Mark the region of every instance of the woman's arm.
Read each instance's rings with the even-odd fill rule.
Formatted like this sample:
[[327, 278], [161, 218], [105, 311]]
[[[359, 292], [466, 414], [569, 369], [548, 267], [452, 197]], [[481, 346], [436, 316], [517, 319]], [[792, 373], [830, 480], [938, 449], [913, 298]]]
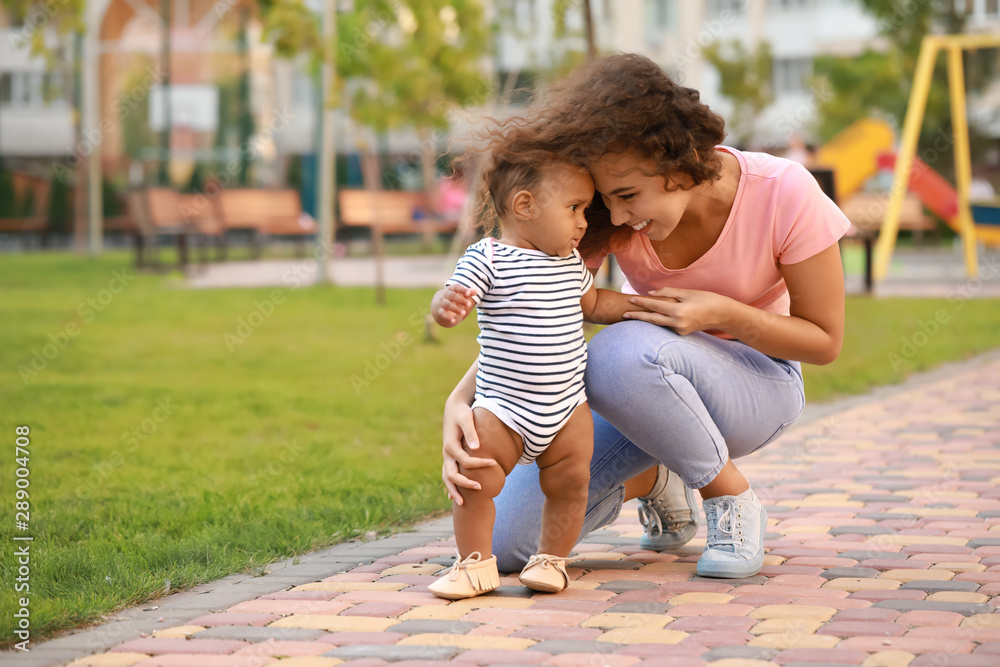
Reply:
[[581, 305], [584, 320], [596, 324], [610, 324], [622, 321], [624, 313], [643, 310], [641, 306], [630, 301], [628, 295], [612, 290], [592, 287], [581, 299]]
[[464, 504], [459, 488], [480, 489], [480, 484], [459, 473], [459, 465], [466, 469], [487, 467], [498, 464], [495, 460], [471, 456], [462, 446], [463, 439], [471, 450], [478, 449], [479, 445], [474, 425], [471, 406], [474, 400], [478, 365], [476, 360], [446, 400], [443, 418], [443, 460], [442, 477], [450, 498], [460, 505]]
[[627, 319], [637, 319], [672, 328], [682, 335], [695, 331], [722, 330], [754, 348], [771, 356], [821, 365], [832, 362], [839, 354], [843, 340], [844, 318], [844, 279], [838, 244], [834, 244], [812, 257], [796, 264], [779, 266], [790, 296], [790, 316], [769, 313], [718, 294], [704, 291], [664, 288], [652, 292], [652, 296], [676, 298], [677, 303], [644, 297], [632, 297], [632, 302], [654, 312], [634, 312], [623, 315]]

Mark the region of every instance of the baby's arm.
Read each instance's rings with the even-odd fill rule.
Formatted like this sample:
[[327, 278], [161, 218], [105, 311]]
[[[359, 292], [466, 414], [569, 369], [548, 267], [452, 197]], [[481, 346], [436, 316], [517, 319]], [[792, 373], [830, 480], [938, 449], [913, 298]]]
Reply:
[[611, 290], [592, 287], [581, 297], [581, 305], [584, 320], [595, 324], [610, 324], [623, 321], [623, 314], [627, 312], [646, 311], [647, 308], [628, 302], [634, 296]]
[[476, 289], [453, 283], [439, 290], [432, 299], [430, 311], [433, 318], [438, 325], [448, 328], [453, 327], [463, 320], [475, 306], [475, 302], [473, 298], [476, 293]]

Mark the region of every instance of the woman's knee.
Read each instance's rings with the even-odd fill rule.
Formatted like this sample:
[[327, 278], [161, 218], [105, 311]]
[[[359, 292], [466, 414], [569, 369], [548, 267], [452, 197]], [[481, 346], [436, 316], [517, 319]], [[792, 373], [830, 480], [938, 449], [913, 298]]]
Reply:
[[661, 350], [670, 343], [681, 340], [680, 336], [671, 330], [643, 322], [634, 321], [614, 324], [598, 332], [591, 340], [588, 346], [588, 359], [585, 380], [587, 388], [588, 399], [598, 412], [604, 412], [599, 406], [608, 407], [637, 386], [637, 379], [641, 373], [648, 372], [662, 373]]

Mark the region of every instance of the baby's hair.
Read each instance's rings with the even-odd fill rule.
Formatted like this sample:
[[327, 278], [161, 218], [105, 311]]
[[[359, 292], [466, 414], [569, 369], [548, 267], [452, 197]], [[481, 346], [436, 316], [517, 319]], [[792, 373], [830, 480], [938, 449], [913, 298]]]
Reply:
[[[630, 153], [652, 165], [648, 176], [660, 175], [667, 179], [667, 188], [691, 187], [720, 178], [722, 161], [714, 148], [725, 139], [725, 121], [700, 101], [699, 91], [677, 84], [652, 60], [632, 53], [597, 58], [575, 69], [568, 77], [556, 83], [522, 114], [503, 121], [488, 118], [486, 129], [476, 136], [486, 137], [489, 152], [481, 172], [483, 178], [478, 195], [478, 209], [487, 234], [497, 228], [496, 216], [503, 215], [506, 198], [518, 190], [509, 190], [517, 180], [522, 189], [539, 176], [538, 167], [560, 162], [587, 169], [604, 155]], [[615, 227], [599, 196], [586, 212], [589, 226], [578, 250], [586, 258], [618, 249], [628, 244], [633, 234], [627, 226]], [[689, 184], [681, 185], [675, 177], [686, 174]]]
[[502, 122], [487, 118], [485, 128], [475, 135], [480, 149], [458, 159], [460, 168], [465, 162], [477, 159], [480, 178], [475, 196], [476, 217], [482, 223], [484, 236], [497, 235], [502, 231], [501, 220], [509, 211], [512, 196], [522, 190], [527, 190], [539, 197], [545, 170], [560, 163], [572, 166], [569, 161], [559, 155], [555, 147], [542, 138], [541, 128], [523, 118], [512, 118]]

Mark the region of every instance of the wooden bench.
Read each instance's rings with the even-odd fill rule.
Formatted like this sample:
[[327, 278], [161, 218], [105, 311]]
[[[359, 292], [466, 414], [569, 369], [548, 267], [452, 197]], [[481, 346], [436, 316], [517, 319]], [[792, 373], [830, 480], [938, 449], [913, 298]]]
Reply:
[[245, 230], [251, 232], [251, 242], [256, 256], [260, 256], [263, 244], [269, 237], [293, 237], [298, 243], [299, 251], [304, 250], [305, 242], [315, 236], [317, 229], [315, 221], [303, 215], [299, 192], [289, 189], [237, 189], [222, 189], [218, 192], [216, 214], [225, 230]]
[[[873, 247], [883, 223], [891, 196], [890, 193], [860, 193], [841, 203], [841, 209], [852, 224], [852, 228], [848, 233], [848, 238], [855, 238], [863, 241], [865, 257], [865, 288], [869, 293], [873, 288]], [[899, 230], [913, 231], [920, 235], [926, 232], [936, 232], [936, 224], [932, 218], [924, 214], [923, 206], [916, 194], [908, 193], [904, 196], [899, 223]]]
[[45, 245], [45, 239], [48, 228], [48, 217], [51, 187], [51, 183], [45, 179], [14, 171], [13, 178], [15, 196], [18, 201], [22, 201], [27, 197], [31, 197], [31, 213], [25, 216], [9, 218], [0, 218], [0, 234], [17, 233], [21, 236], [22, 243], [26, 244], [30, 234], [38, 235], [39, 245]]
[[159, 241], [161, 237], [176, 237], [178, 248], [178, 266], [186, 266], [188, 262], [187, 247], [187, 237], [193, 230], [185, 220], [180, 208], [181, 198], [172, 188], [154, 187], [130, 192], [126, 196], [127, 214], [135, 231], [136, 266], [140, 268], [149, 265], [147, 253], [150, 248], [155, 250], [154, 266], [159, 266]]
[[340, 224], [350, 227], [374, 227], [377, 220], [382, 234], [420, 234], [455, 231], [458, 220], [439, 220], [431, 217], [429, 204], [425, 193], [410, 191], [377, 191], [349, 189], [339, 191]]

